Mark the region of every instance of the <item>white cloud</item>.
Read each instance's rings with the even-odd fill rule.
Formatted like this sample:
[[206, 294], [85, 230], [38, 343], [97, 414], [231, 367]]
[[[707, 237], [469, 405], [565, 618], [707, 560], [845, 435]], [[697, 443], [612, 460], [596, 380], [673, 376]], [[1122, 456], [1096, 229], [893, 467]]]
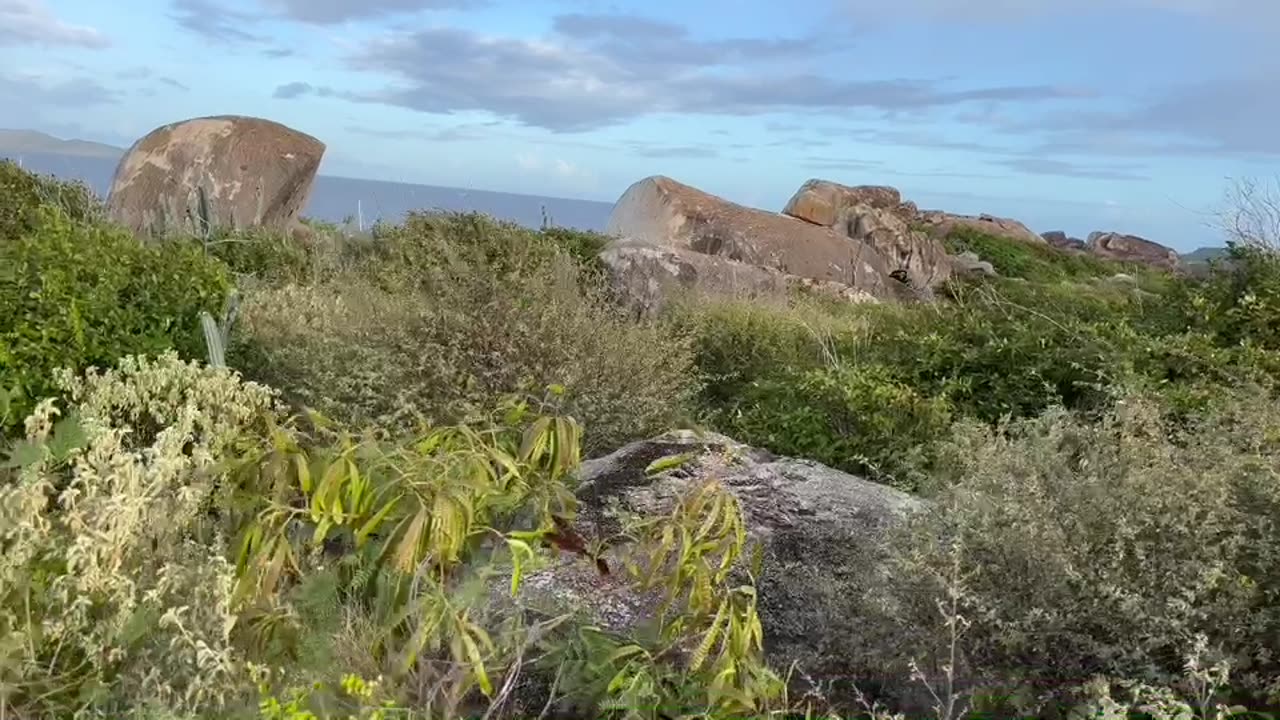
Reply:
[[1125, 8], [1165, 11], [1202, 16], [1234, 23], [1251, 24], [1280, 19], [1280, 4], [1269, 0], [969, 0], [963, 3], [956, 0], [904, 0], [887, 4], [880, 0], [838, 0], [843, 8], [861, 18], [896, 18], [924, 16], [947, 20], [1018, 21], [1037, 16], [1076, 14], [1093, 11], [1112, 11]]
[[94, 28], [66, 23], [59, 19], [47, 8], [42, 0], [0, 0], [0, 45], [64, 45], [92, 48], [104, 48], [110, 44], [106, 36]]

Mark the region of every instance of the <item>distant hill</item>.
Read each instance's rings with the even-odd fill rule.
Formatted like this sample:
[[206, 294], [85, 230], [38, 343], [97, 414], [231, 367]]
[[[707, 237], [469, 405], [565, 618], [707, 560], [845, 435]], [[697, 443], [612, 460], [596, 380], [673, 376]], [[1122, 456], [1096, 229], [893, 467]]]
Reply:
[[1181, 255], [1181, 259], [1185, 262], [1190, 263], [1207, 263], [1211, 261], [1225, 256], [1228, 252], [1226, 247], [1217, 246], [1215, 247], [1202, 247], [1190, 253]]
[[124, 154], [125, 149], [101, 143], [75, 139], [65, 140], [32, 130], [0, 129], [0, 154], [13, 157], [31, 153], [53, 154], [89, 158], [104, 158], [117, 159]]

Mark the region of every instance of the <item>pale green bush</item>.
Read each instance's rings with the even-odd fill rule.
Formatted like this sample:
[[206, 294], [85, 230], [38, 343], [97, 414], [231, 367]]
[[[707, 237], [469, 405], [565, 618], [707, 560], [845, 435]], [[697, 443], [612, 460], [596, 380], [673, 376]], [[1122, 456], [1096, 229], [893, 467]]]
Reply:
[[45, 400], [26, 421], [27, 437], [10, 449], [8, 466], [0, 472], [0, 638], [0, 709], [10, 708], [20, 717], [64, 717], [119, 712], [144, 698], [176, 713], [219, 707], [242, 689], [241, 665], [230, 642], [234, 568], [227, 558], [227, 531], [209, 511], [223, 477], [223, 461], [246, 435], [259, 434], [275, 410], [274, 394], [265, 387], [242, 383], [234, 374], [182, 362], [173, 352], [154, 360], [126, 356], [116, 369], [74, 377], [64, 371], [57, 382], [70, 399], [70, 411], [61, 421], [55, 401]]
[[[972, 425], [961, 427], [938, 466], [950, 471], [933, 513], [918, 527], [915, 541], [901, 545], [899, 574], [908, 630], [916, 633], [915, 651], [932, 656], [929, 639], [942, 637], [934, 602], [943, 587], [960, 595], [959, 613], [970, 623], [963, 644], [966, 675], [988, 674], [1004, 681], [1039, 681], [1060, 687], [1101, 674], [1155, 684], [1174, 682], [1194, 638], [1203, 634], [1211, 652], [1234, 668], [1235, 689], [1259, 694], [1278, 673], [1273, 641], [1280, 632], [1280, 412], [1264, 393], [1245, 389], [1211, 415], [1174, 424], [1157, 404], [1139, 396], [1126, 399], [1098, 423], [1088, 423], [1061, 410], [994, 430]], [[962, 572], [939, 584], [952, 560], [950, 549], [956, 547]]]
[[484, 265], [459, 265], [449, 282], [382, 288], [353, 274], [323, 285], [263, 290], [248, 296], [242, 309], [243, 344], [232, 362], [251, 376], [285, 390], [290, 399], [345, 421], [404, 431], [422, 420], [450, 424], [489, 408], [510, 393], [540, 394], [549, 384], [565, 387], [561, 409], [586, 427], [586, 449], [591, 454], [667, 429], [682, 420], [697, 389], [689, 345], [662, 327], [635, 323], [581, 280], [579, 268], [563, 256], [501, 277]]

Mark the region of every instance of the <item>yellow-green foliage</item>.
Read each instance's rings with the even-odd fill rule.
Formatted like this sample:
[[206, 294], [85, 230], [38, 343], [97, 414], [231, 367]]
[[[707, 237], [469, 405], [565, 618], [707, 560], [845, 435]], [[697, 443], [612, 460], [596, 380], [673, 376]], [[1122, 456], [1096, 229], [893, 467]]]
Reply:
[[53, 717], [125, 711], [135, 702], [152, 702], [176, 712], [219, 707], [236, 687], [239, 668], [229, 637], [235, 569], [228, 559], [226, 530], [207, 511], [219, 493], [224, 461], [246, 437], [263, 432], [273, 411], [274, 397], [266, 388], [242, 383], [231, 373], [197, 367], [169, 354], [155, 360], [122, 358], [118, 369], [59, 378], [58, 387], [68, 395], [68, 414], [60, 421], [57, 403], [44, 400], [26, 422], [26, 439], [8, 449], [9, 465], [0, 476], [0, 548], [0, 709], [24, 717]]

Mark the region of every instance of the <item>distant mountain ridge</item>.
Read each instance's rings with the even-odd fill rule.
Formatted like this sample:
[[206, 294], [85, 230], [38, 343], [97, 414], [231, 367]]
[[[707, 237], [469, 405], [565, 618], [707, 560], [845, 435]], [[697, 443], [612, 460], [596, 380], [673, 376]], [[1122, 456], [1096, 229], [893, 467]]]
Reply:
[[85, 157], [118, 159], [127, 149], [101, 143], [76, 139], [61, 139], [38, 131], [0, 128], [0, 153], [11, 155], [21, 155], [29, 153], [44, 153]]
[[1213, 246], [1202, 247], [1192, 252], [1182, 255], [1181, 258], [1184, 262], [1193, 263], [1207, 263], [1213, 260], [1226, 256], [1228, 251], [1226, 247]]

